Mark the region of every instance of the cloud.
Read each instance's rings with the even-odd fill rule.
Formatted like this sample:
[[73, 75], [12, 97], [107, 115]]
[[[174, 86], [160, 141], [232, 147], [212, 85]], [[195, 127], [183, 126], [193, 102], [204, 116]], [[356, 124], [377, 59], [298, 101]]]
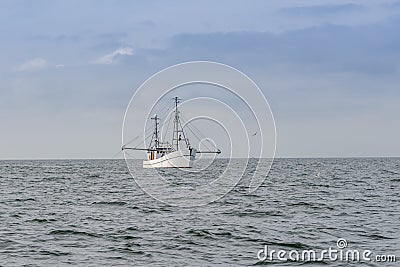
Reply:
[[129, 56], [133, 55], [133, 49], [129, 47], [123, 47], [125, 48], [120, 48], [116, 50], [110, 54], [108, 54], [99, 58], [94, 61], [95, 64], [112, 64], [116, 59], [117, 58], [121, 56]]
[[41, 58], [36, 58], [31, 60], [30, 60], [20, 65], [15, 68], [16, 71], [33, 71], [43, 69], [47, 66], [47, 62], [45, 59]]
[[389, 9], [393, 11], [393, 10], [397, 11], [396, 10], [400, 9], [400, 1], [394, 1], [396, 2], [385, 3], [384, 2], [381, 6], [385, 8]]
[[[394, 16], [376, 24], [353, 26], [327, 24], [319, 27], [313, 27], [285, 32], [278, 34], [266, 32], [233, 32], [217, 33], [183, 34], [175, 35], [172, 39], [168, 48], [160, 55], [168, 58], [172, 58], [176, 61], [194, 60], [199, 58], [224, 62], [229, 64], [265, 67], [278, 67], [284, 65], [298, 69], [304, 69], [320, 72], [354, 72], [368, 74], [387, 74], [397, 72], [400, 68], [400, 38], [396, 34], [400, 20], [400, 16]], [[154, 52], [150, 51], [151, 55], [158, 55]]]
[[367, 9], [365, 6], [356, 4], [339, 4], [335, 5], [331, 4], [332, 5], [320, 5], [304, 6], [290, 7], [279, 9], [278, 13], [282, 14], [298, 16], [325, 16], [342, 14], [346, 14], [350, 13], [363, 11]]

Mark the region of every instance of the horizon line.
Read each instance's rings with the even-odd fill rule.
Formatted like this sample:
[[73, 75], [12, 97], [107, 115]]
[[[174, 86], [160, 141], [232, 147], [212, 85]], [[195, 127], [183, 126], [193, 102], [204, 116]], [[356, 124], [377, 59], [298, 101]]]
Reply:
[[[304, 157], [274, 157], [273, 159], [361, 159], [386, 158], [400, 158], [400, 156], [306, 156]], [[125, 158], [104, 158], [100, 157], [102, 158], [8, 158], [10, 159], [4, 158], [0, 158], [0, 161], [29, 161], [56, 160], [125, 160]], [[221, 157], [216, 159], [271, 159], [271, 158], [244, 157], [233, 157], [235, 158], [233, 158]], [[133, 159], [136, 160], [144, 160], [139, 158], [137, 159]]]

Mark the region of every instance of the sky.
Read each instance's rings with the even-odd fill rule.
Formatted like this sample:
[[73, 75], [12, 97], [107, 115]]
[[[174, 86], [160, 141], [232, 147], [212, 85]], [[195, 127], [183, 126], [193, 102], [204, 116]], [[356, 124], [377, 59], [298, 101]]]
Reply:
[[347, 1], [341, 0], [307, 1], [202, 1], [195, 4], [188, 1], [93, 1], [55, 1], [1, 0], [0, 8], [0, 159], [105, 158], [120, 157], [122, 123], [126, 107], [135, 91], [151, 75], [169, 66], [183, 62], [197, 60], [215, 61], [230, 65], [245, 73], [256, 82], [268, 100], [275, 119], [277, 135], [276, 157], [347, 157], [400, 156], [400, 27], [400, 1]]

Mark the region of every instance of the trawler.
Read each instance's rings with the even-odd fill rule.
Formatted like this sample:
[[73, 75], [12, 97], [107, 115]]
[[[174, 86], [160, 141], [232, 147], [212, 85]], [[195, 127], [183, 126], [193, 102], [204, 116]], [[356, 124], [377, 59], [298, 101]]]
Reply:
[[181, 99], [174, 97], [174, 115], [172, 138], [171, 142], [164, 142], [161, 140], [161, 136], [159, 132], [159, 124], [160, 119], [156, 113], [151, 119], [154, 120], [154, 129], [150, 143], [148, 148], [142, 148], [123, 146], [121, 150], [142, 150], [147, 151], [147, 159], [143, 161], [143, 168], [191, 168], [195, 159], [197, 154], [206, 153], [211, 153], [220, 154], [222, 150], [218, 149], [206, 151], [197, 151], [197, 148], [192, 147], [181, 123], [180, 112], [178, 109], [178, 105]]

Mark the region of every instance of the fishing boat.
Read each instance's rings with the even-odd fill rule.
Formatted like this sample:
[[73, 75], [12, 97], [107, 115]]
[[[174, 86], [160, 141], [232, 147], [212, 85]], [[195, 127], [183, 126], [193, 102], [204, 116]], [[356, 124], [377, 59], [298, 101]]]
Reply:
[[191, 168], [195, 159], [197, 154], [210, 153], [220, 154], [222, 150], [218, 149], [205, 151], [199, 151], [190, 145], [189, 139], [185, 132], [181, 122], [180, 111], [177, 109], [181, 99], [174, 97], [174, 115], [172, 138], [171, 142], [164, 142], [161, 140], [161, 136], [159, 132], [160, 118], [156, 113], [151, 119], [154, 120], [154, 129], [150, 143], [147, 148], [142, 148], [123, 146], [121, 150], [143, 150], [147, 152], [147, 159], [143, 161], [143, 168]]

